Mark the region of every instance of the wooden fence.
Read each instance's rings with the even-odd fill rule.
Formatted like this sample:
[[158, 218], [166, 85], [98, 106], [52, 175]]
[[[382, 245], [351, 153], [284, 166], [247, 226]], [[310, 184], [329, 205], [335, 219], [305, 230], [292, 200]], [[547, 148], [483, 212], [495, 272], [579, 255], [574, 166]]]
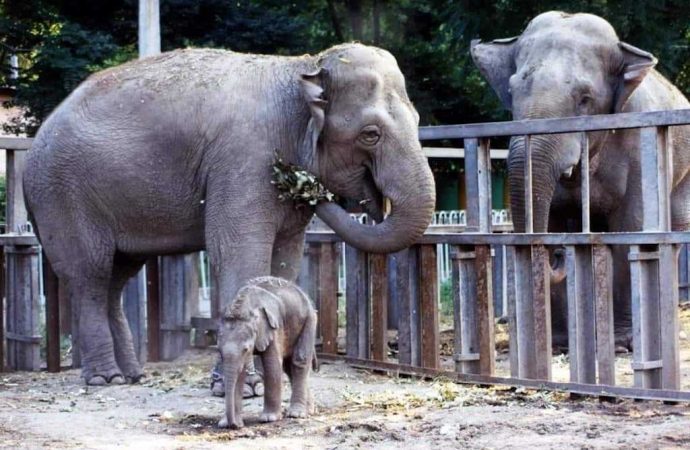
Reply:
[[[346, 358], [354, 365], [428, 375], [442, 374], [463, 381], [549, 387], [581, 393], [690, 401], [690, 392], [681, 392], [678, 329], [678, 266], [674, 248], [690, 241], [690, 233], [670, 232], [670, 151], [669, 126], [690, 124], [690, 110], [568, 118], [420, 128], [420, 140], [464, 139], [468, 207], [465, 233], [449, 227], [437, 232], [427, 232], [413, 247], [388, 256], [367, 254], [345, 245], [347, 276], [344, 304]], [[644, 229], [640, 232], [591, 233], [589, 229], [589, 179], [582, 176], [582, 233], [492, 233], [489, 149], [489, 137], [524, 135], [528, 153], [532, 134], [581, 133], [583, 173], [588, 173], [587, 131], [641, 127], [643, 145], [641, 149]], [[0, 244], [5, 247], [5, 288], [7, 304], [7, 329], [3, 338], [8, 340], [8, 365], [15, 369], [36, 369], [39, 334], [37, 309], [39, 252], [34, 235], [16, 229], [24, 220], [18, 171], [21, 161], [20, 150], [27, 148], [30, 140], [0, 139], [0, 147], [8, 150], [8, 233], [0, 235]], [[326, 359], [338, 354], [338, 280], [340, 239], [331, 232], [308, 232], [306, 258], [300, 280], [318, 304], [320, 317], [319, 328], [322, 356]], [[615, 386], [612, 300], [613, 295], [611, 245], [630, 245], [634, 347], [632, 367], [635, 373], [634, 387]], [[565, 246], [569, 327], [570, 383], [552, 382], [549, 267], [548, 246]], [[496, 363], [491, 246], [506, 246], [510, 377], [496, 377]], [[438, 243], [452, 246], [454, 341], [453, 370], [441, 368], [436, 253]], [[161, 355], [160, 340], [167, 323], [173, 332], [187, 332], [191, 307], [179, 308], [178, 318], [169, 322], [160, 299], [161, 284], [156, 260], [148, 266], [146, 315], [149, 360]], [[57, 314], [69, 307], [59, 302], [59, 289], [48, 268], [42, 271], [45, 282], [49, 370], [56, 370], [56, 340], [59, 336]], [[397, 348], [390, 348], [388, 336], [390, 306], [397, 308]], [[531, 230], [531, 166], [528, 162], [525, 179], [527, 228]], [[201, 330], [215, 328], [213, 319], [191, 319], [191, 326]], [[177, 286], [191, 286], [190, 282], [177, 280]], [[189, 302], [189, 293], [176, 300]]]

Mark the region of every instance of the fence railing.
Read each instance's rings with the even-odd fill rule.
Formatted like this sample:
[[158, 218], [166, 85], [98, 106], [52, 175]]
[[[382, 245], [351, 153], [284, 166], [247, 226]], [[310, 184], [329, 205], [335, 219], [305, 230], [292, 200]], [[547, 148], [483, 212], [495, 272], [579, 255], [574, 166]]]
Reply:
[[[539, 385], [580, 392], [690, 401], [690, 393], [681, 391], [678, 327], [678, 269], [675, 251], [679, 244], [690, 242], [690, 233], [670, 231], [669, 173], [671, 144], [667, 127], [690, 124], [690, 110], [420, 128], [421, 140], [464, 139], [467, 200], [466, 225], [442, 225], [432, 228], [413, 247], [388, 256], [367, 254], [345, 245], [346, 273], [344, 307], [346, 356], [357, 364], [437, 375], [441, 369], [438, 299], [437, 245], [451, 246], [454, 336], [451, 371], [443, 372], [459, 380], [533, 385], [539, 379]], [[530, 136], [537, 134], [582, 133], [582, 162], [587, 161], [587, 131], [641, 127], [641, 181], [645, 187], [642, 200], [643, 232], [591, 233], [589, 227], [589, 177], [581, 177], [583, 233], [498, 233], [492, 219], [489, 153], [489, 137], [524, 135], [529, 155]], [[5, 287], [7, 306], [7, 332], [0, 339], [8, 341], [8, 364], [14, 368], [36, 368], [39, 334], [37, 318], [38, 248], [34, 235], [14, 233], [0, 235], [0, 245], [5, 246]], [[306, 234], [311, 262], [300, 278], [318, 303], [323, 355], [338, 354], [338, 280], [340, 239], [329, 231], [314, 231]], [[614, 291], [611, 246], [629, 245], [628, 260], [632, 295], [634, 388], [616, 386], [612, 302]], [[552, 382], [550, 296], [548, 248], [565, 245], [570, 383]], [[506, 288], [509, 343], [509, 378], [497, 378], [492, 272], [496, 263], [490, 246], [505, 246]], [[29, 141], [0, 138], [0, 148], [8, 149], [8, 221], [9, 231], [26, 222], [20, 180], [21, 149], [28, 147]], [[62, 310], [54, 278], [46, 271], [46, 306], [49, 368], [55, 368], [58, 321], [55, 314]], [[146, 321], [149, 337], [163, 331], [162, 308], [155, 295], [149, 297]], [[527, 230], [531, 230], [531, 173], [528, 163], [525, 180]], [[397, 329], [396, 346], [390, 347], [387, 337], [389, 327]], [[146, 290], [151, 293], [161, 286], [150, 277]], [[212, 328], [212, 324], [191, 321], [191, 327]], [[176, 324], [174, 332], [184, 332], [185, 325]]]
[[[465, 232], [456, 233], [430, 228], [417, 245], [389, 257], [365, 254], [346, 245], [347, 281], [345, 301], [346, 354], [350, 361], [381, 368], [394, 366], [436, 374], [440, 368], [436, 244], [448, 244], [452, 248], [454, 331], [454, 377], [462, 379], [496, 381], [496, 367], [491, 246], [505, 246], [510, 379], [512, 383], [536, 379], [552, 387], [552, 342], [549, 247], [565, 246], [570, 383], [558, 383], [558, 387], [580, 392], [595, 392], [674, 400], [690, 400], [690, 393], [681, 391], [678, 328], [678, 264], [676, 250], [680, 244], [690, 242], [690, 233], [670, 231], [670, 180], [671, 146], [668, 127], [690, 124], [690, 110], [420, 128], [420, 139], [464, 139], [465, 171], [468, 205]], [[525, 136], [526, 154], [530, 155], [530, 137], [535, 134], [580, 133], [582, 173], [588, 174], [588, 131], [641, 128], [641, 181], [645, 188], [641, 204], [644, 230], [636, 232], [592, 233], [589, 226], [589, 176], [581, 176], [582, 233], [532, 233], [532, 180], [530, 157], [525, 172], [526, 228], [530, 233], [518, 234], [492, 233], [489, 138], [496, 136]], [[616, 386], [613, 305], [614, 290], [612, 246], [629, 245], [627, 261], [629, 265], [632, 309], [634, 388]], [[320, 260], [311, 274], [324, 274], [326, 278], [304, 278], [304, 283], [319, 300], [323, 352], [336, 353], [337, 307], [336, 260], [338, 237], [328, 232], [309, 232], [307, 237], [310, 253]], [[390, 305], [397, 307], [397, 351], [393, 352], [386, 340]]]

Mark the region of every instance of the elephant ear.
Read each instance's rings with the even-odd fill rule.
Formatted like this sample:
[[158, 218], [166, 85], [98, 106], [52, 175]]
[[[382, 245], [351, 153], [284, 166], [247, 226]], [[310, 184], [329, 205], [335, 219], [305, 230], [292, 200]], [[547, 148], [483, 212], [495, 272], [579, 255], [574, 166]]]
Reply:
[[512, 110], [512, 99], [509, 87], [509, 79], [516, 72], [515, 59], [515, 48], [518, 37], [512, 37], [508, 38], [494, 40], [489, 43], [482, 43], [479, 39], [471, 41], [471, 55], [475, 64], [497, 94], [506, 109]]
[[309, 107], [311, 116], [307, 126], [305, 141], [305, 148], [303, 149], [302, 164], [308, 167], [312, 167], [315, 160], [319, 138], [323, 130], [325, 123], [325, 112], [327, 101], [323, 98], [325, 77], [327, 72], [325, 68], [321, 68], [312, 73], [302, 74], [300, 82], [303, 97]]
[[614, 113], [621, 112], [627, 102], [634, 91], [644, 79], [647, 74], [654, 68], [657, 63], [657, 59], [650, 53], [623, 42], [617, 43], [622, 52], [623, 58], [622, 68], [619, 73], [614, 92], [613, 109]]
[[265, 307], [261, 307], [262, 313], [258, 319], [257, 335], [256, 340], [255, 347], [258, 352], [264, 352], [275, 338], [275, 331], [278, 327], [278, 322], [275, 313]]

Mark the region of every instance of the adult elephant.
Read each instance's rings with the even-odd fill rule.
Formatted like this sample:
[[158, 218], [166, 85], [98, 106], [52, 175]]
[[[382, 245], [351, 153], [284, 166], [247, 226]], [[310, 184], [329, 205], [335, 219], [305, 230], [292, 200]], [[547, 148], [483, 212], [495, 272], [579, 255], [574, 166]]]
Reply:
[[[191, 49], [170, 52], [96, 73], [80, 85], [51, 115], [41, 127], [28, 154], [24, 182], [25, 200], [45, 252], [59, 278], [66, 283], [71, 300], [80, 304], [79, 329], [83, 376], [88, 384], [135, 381], [142, 376], [120, 300], [121, 288], [149, 256], [207, 250], [222, 304], [229, 302], [248, 279], [270, 274], [294, 281], [298, 273], [306, 228], [315, 210], [287, 201], [281, 202], [270, 180], [276, 150], [285, 162], [297, 164], [317, 175], [328, 190], [340, 196], [361, 201], [379, 224], [370, 227], [354, 222], [337, 203], [319, 203], [315, 212], [348, 243], [367, 252], [393, 252], [410, 245], [426, 230], [435, 204], [434, 180], [417, 138], [418, 115], [407, 95], [403, 77], [393, 56], [382, 49], [356, 44], [338, 45], [315, 56], [289, 57], [250, 55], [217, 50]], [[390, 199], [392, 210], [383, 221], [382, 198]]]
[[[477, 66], [516, 120], [689, 108], [690, 104], [682, 94], [654, 68], [657, 61], [651, 54], [620, 41], [614, 29], [605, 19], [589, 14], [569, 14], [561, 12], [548, 12], [535, 17], [520, 36], [486, 43], [472, 42], [471, 53]], [[589, 133], [590, 201], [593, 227], [599, 231], [641, 231], [640, 133], [637, 129]], [[577, 231], [580, 204], [579, 178], [580, 139], [578, 133], [534, 136], [531, 142], [533, 169], [533, 211], [534, 231]], [[690, 127], [674, 127], [672, 131], [673, 151], [672, 226], [674, 230], [690, 229], [690, 151]], [[626, 246], [614, 250], [614, 314], [618, 344], [629, 346], [631, 322], [629, 271]], [[523, 173], [525, 156], [523, 137], [511, 139], [508, 163], [512, 215], [516, 231], [525, 231]], [[554, 317], [554, 336], [566, 337], [563, 301], [553, 303], [559, 317]], [[562, 283], [555, 291], [563, 298], [564, 288]]]

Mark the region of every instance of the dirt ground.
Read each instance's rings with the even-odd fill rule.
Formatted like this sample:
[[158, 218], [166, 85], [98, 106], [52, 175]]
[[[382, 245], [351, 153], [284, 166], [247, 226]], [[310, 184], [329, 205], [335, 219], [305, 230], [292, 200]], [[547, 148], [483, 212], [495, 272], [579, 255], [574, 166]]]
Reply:
[[[58, 374], [36, 373], [0, 374], [0, 448], [15, 449], [41, 448], [242, 449], [336, 449], [359, 448], [373, 449], [518, 448], [690, 448], [690, 407], [665, 405], [653, 402], [600, 403], [596, 400], [570, 400], [564, 394], [455, 385], [442, 379], [428, 382], [361, 372], [340, 364], [322, 364], [321, 371], [312, 377], [312, 387], [319, 410], [314, 417], [302, 420], [286, 419], [274, 424], [257, 424], [262, 399], [245, 400], [245, 429], [234, 431], [217, 429], [216, 424], [223, 411], [223, 400], [210, 395], [207, 385], [207, 375], [215, 354], [212, 350], [192, 350], [176, 362], [146, 364], [147, 380], [141, 384], [97, 388], [84, 386], [76, 369]], [[284, 392], [286, 402], [290, 392], [287, 387]]]

